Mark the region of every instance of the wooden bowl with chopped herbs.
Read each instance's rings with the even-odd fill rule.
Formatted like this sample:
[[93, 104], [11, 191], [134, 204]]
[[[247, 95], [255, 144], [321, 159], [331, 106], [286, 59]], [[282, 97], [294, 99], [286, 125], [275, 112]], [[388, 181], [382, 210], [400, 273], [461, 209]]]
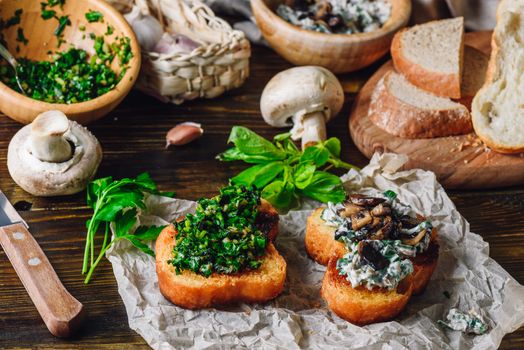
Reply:
[[358, 70], [375, 62], [389, 51], [394, 34], [406, 25], [411, 13], [411, 0], [251, 0], [252, 10], [257, 23], [264, 37], [272, 48], [289, 62], [298, 65], [316, 65], [325, 67], [335, 73], [344, 73]]
[[141, 64], [140, 47], [133, 31], [121, 14], [103, 0], [2, 0], [0, 4], [0, 40], [15, 57], [18, 63], [17, 70], [22, 90], [18, 86], [13, 69], [4, 60], [0, 61], [0, 111], [20, 123], [31, 123], [36, 116], [48, 110], [60, 110], [70, 118], [84, 124], [91, 122], [108, 114], [122, 101], [132, 88], [138, 76]]

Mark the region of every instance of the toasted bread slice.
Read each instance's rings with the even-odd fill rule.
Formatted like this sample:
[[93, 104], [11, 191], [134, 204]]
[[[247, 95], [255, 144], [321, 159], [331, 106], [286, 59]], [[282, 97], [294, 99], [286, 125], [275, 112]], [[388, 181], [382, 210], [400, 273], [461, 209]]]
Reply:
[[522, 43], [522, 34], [524, 30], [524, 0], [503, 0], [498, 4], [497, 15], [497, 22], [492, 39], [492, 51], [487, 71], [485, 84], [475, 97], [472, 104], [472, 120], [475, 131], [481, 140], [493, 150], [502, 153], [519, 153], [524, 152], [524, 96], [522, 92], [524, 88], [524, 79], [522, 79], [522, 63], [524, 59], [524, 47]]
[[323, 265], [327, 265], [330, 257], [333, 253], [340, 249], [344, 250], [345, 248], [344, 244], [335, 240], [334, 238], [335, 228], [326, 225], [324, 220], [321, 217], [324, 208], [321, 207], [314, 210], [312, 214], [308, 217], [307, 222], [305, 236], [305, 244], [306, 250], [309, 256], [318, 263]]
[[432, 94], [410, 83], [403, 75], [390, 71], [384, 75], [375, 88], [371, 100], [369, 110], [369, 117], [376, 126], [393, 135], [403, 138], [431, 138], [465, 134], [473, 130], [469, 111], [465, 106], [450, 99]]
[[399, 285], [396, 290], [377, 289], [369, 290], [363, 287], [353, 288], [346, 278], [338, 273], [336, 266], [336, 262], [342, 254], [335, 254], [330, 258], [321, 289], [321, 294], [330, 309], [340, 317], [352, 323], [359, 325], [363, 325], [390, 320], [397, 316], [404, 309], [412, 294], [413, 285], [411, 276], [406, 277]]
[[260, 267], [256, 270], [233, 275], [213, 274], [208, 278], [188, 270], [182, 271], [178, 276], [173, 265], [166, 263], [171, 258], [177, 232], [173, 226], [168, 226], [161, 233], [156, 243], [156, 267], [160, 290], [163, 295], [174, 304], [185, 308], [196, 309], [242, 302], [266, 302], [276, 297], [282, 292], [286, 276], [286, 262], [271, 242], [268, 246], [266, 254]]
[[449, 19], [429, 22], [404, 29], [395, 34], [391, 47], [391, 53], [396, 70], [404, 75], [413, 85], [439, 96], [461, 99], [461, 87], [463, 60], [464, 38], [464, 19], [460, 17]]
[[422, 254], [418, 254], [415, 258], [411, 259], [413, 263], [414, 271], [412, 274], [413, 288], [413, 294], [416, 295], [423, 293], [432, 276], [435, 269], [437, 265], [439, 252], [439, 246], [436, 241], [432, 241], [429, 246], [427, 251]]

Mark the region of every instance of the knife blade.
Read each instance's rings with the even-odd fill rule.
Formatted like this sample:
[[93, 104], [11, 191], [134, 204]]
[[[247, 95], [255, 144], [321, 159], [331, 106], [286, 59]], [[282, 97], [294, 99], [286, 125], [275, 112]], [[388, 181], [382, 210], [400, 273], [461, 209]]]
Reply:
[[30, 232], [27, 224], [11, 204], [4, 193], [0, 190], [0, 243], [47, 327], [52, 334], [58, 337], [68, 337], [80, 326], [85, 316], [83, 305], [68, 292], [61, 282], [46, 256]]

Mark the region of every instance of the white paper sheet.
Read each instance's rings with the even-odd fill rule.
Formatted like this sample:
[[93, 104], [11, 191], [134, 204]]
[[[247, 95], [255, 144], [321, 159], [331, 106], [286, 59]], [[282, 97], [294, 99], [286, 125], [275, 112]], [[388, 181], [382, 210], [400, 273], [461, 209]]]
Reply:
[[[119, 291], [126, 308], [130, 327], [141, 335], [153, 349], [216, 349], [239, 348], [296, 349], [452, 349], [497, 349], [503, 336], [524, 324], [524, 288], [489, 256], [489, 246], [480, 236], [470, 232], [469, 224], [459, 213], [432, 173], [421, 170], [396, 172], [406, 160], [400, 155], [386, 154], [374, 156], [369, 165], [359, 172], [351, 171], [343, 177], [348, 191], [368, 192], [392, 190], [399, 194], [400, 200], [413, 206], [416, 211], [430, 218], [439, 232], [440, 252], [438, 266], [427, 289], [421, 296], [413, 297], [404, 312], [394, 321], [358, 327], [339, 318], [327, 309], [319, 294], [320, 287], [325, 268], [308, 258], [303, 243], [305, 221], [311, 210], [299, 210], [280, 217], [280, 232], [275, 244], [288, 263], [288, 275], [283, 293], [272, 302], [262, 305], [248, 305], [193, 311], [180, 308], [167, 301], [159, 292], [153, 258], [137, 251], [126, 242], [118, 242], [107, 255], [112, 264]], [[447, 311], [454, 306], [464, 311], [475, 310], [489, 323], [489, 332], [481, 336], [472, 336], [441, 328], [435, 321], [445, 318]], [[144, 223], [166, 223], [194, 209], [194, 203], [185, 200], [151, 198], [152, 212], [140, 219]], [[451, 294], [449, 300], [443, 292]], [[312, 207], [310, 202], [303, 207]]]

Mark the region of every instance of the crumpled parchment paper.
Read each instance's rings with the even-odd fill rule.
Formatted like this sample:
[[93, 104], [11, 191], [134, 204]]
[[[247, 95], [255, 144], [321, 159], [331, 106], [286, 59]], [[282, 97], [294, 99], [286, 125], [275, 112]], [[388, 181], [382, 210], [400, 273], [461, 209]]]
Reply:
[[[440, 239], [440, 253], [438, 266], [426, 291], [420, 296], [412, 297], [406, 310], [394, 321], [358, 327], [339, 318], [327, 309], [319, 294], [325, 268], [309, 259], [306, 254], [303, 241], [305, 224], [310, 209], [292, 211], [280, 217], [280, 233], [275, 244], [289, 265], [284, 292], [272, 302], [262, 305], [246, 305], [194, 311], [182, 309], [168, 302], [159, 291], [153, 258], [139, 252], [124, 242], [118, 242], [108, 254], [129, 319], [129, 326], [143, 337], [153, 349], [180, 349], [187, 348], [210, 349], [245, 348], [294, 349], [433, 349], [497, 349], [503, 336], [524, 324], [524, 288], [489, 256], [489, 246], [480, 236], [470, 232], [469, 224], [458, 212], [433, 173], [421, 170], [397, 171], [406, 160], [403, 156], [390, 154], [380, 155], [376, 154], [367, 166], [359, 172], [353, 170], [343, 177], [347, 190], [365, 192], [392, 190], [398, 193], [400, 200], [413, 206], [416, 211], [430, 218], [438, 230]], [[441, 328], [435, 321], [445, 318], [448, 309], [456, 307], [463, 311], [476, 310], [490, 324], [488, 333], [481, 336], [472, 336]], [[139, 218], [144, 223], [166, 223], [195, 208], [193, 202], [174, 199], [150, 198], [152, 208], [149, 214]], [[313, 207], [314, 203], [309, 202], [304, 207]]]

